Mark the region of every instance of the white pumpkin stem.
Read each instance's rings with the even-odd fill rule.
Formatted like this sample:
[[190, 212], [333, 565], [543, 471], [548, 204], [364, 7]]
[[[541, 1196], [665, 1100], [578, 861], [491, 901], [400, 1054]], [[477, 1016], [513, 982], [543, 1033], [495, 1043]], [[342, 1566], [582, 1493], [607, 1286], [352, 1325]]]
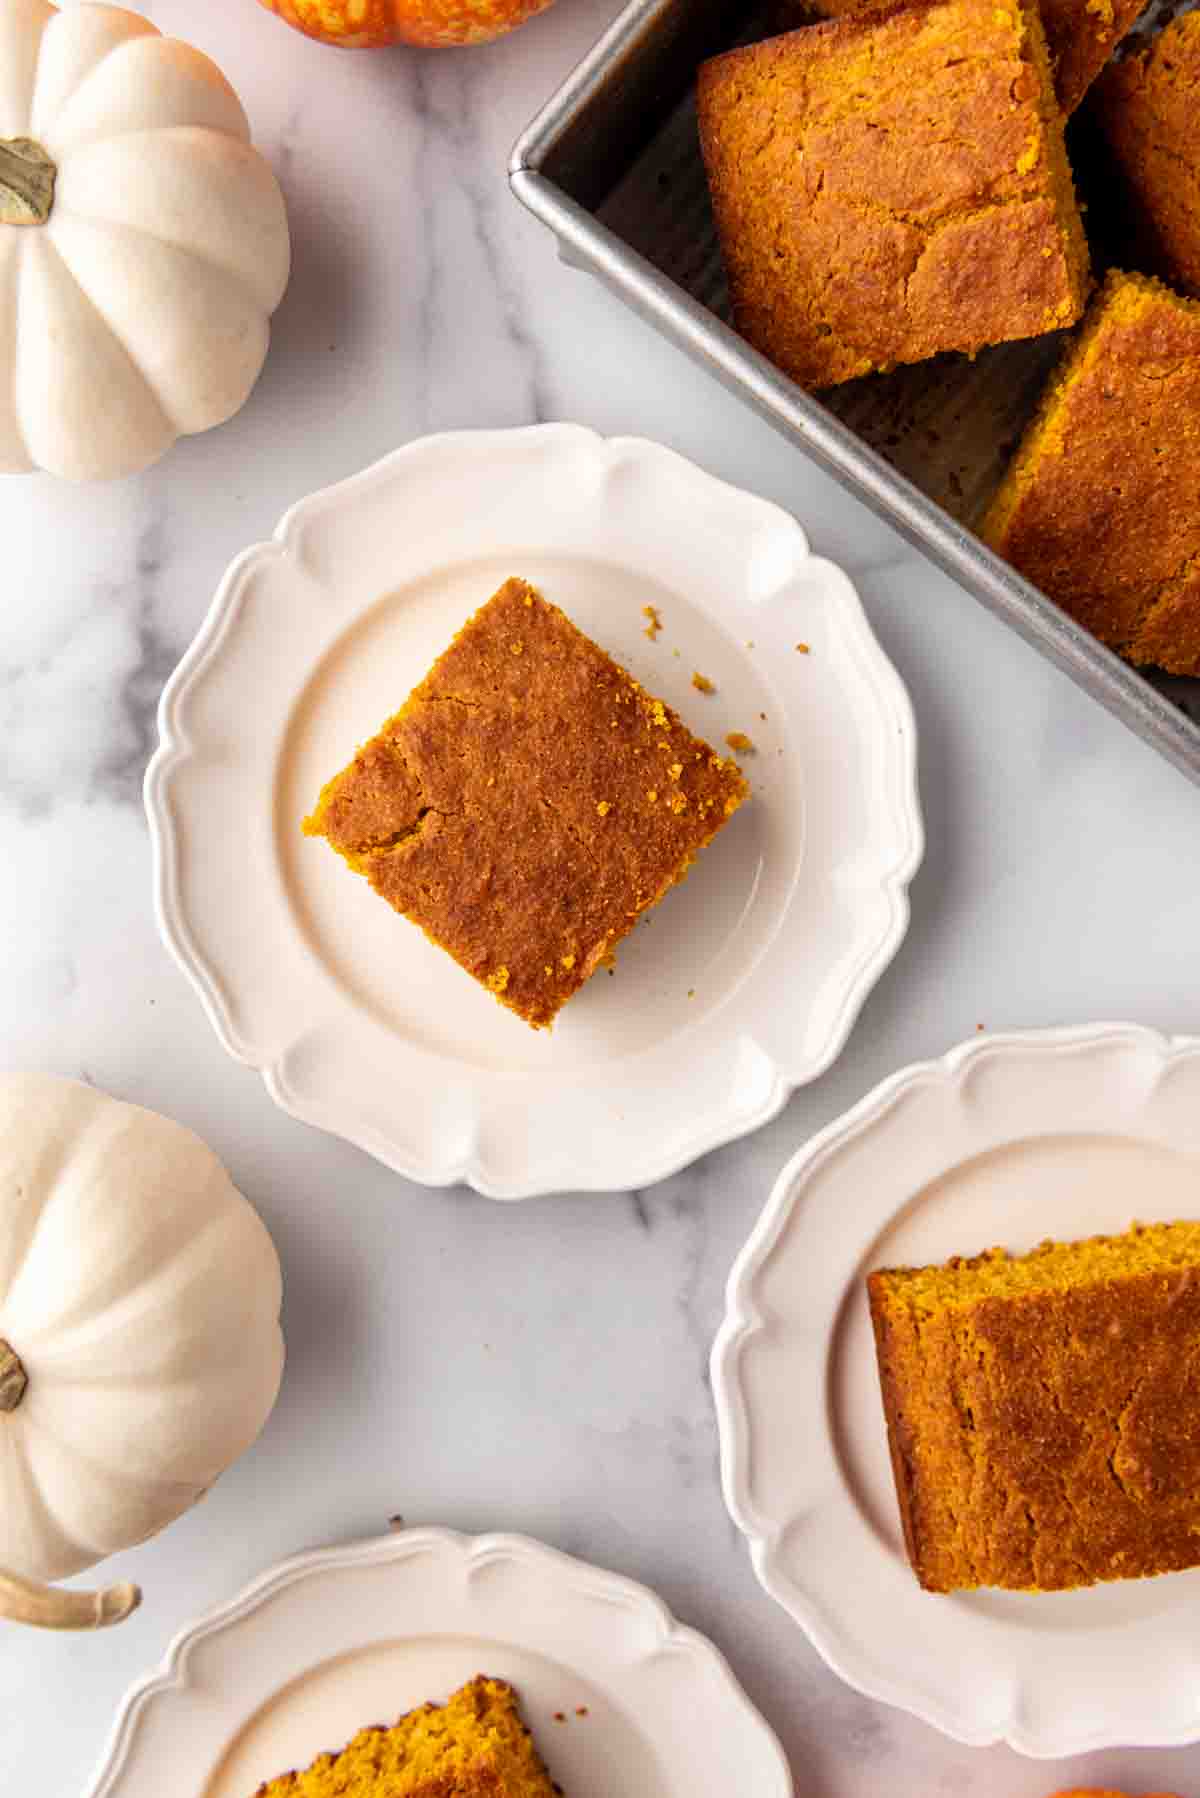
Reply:
[[16, 1410], [23, 1398], [28, 1385], [28, 1377], [20, 1358], [7, 1342], [0, 1338], [0, 1413], [10, 1413]]
[[0, 222], [12, 225], [45, 225], [53, 208], [57, 166], [46, 150], [34, 140], [27, 138], [0, 139]]
[[106, 1628], [126, 1620], [142, 1601], [138, 1586], [125, 1582], [94, 1592], [64, 1590], [0, 1570], [0, 1618], [50, 1630], [84, 1630]]

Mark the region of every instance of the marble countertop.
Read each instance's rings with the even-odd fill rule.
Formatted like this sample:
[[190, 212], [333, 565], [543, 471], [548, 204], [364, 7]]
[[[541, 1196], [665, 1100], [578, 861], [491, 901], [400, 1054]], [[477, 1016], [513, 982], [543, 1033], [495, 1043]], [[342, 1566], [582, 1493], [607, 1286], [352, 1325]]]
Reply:
[[[0, 1790], [63, 1798], [84, 1790], [125, 1687], [158, 1661], [174, 1631], [285, 1553], [383, 1530], [387, 1518], [524, 1531], [654, 1585], [680, 1617], [712, 1635], [786, 1744], [803, 1798], [863, 1798], [879, 1792], [1032, 1798], [1077, 1781], [1200, 1791], [1200, 1750], [1118, 1751], [1055, 1767], [962, 1747], [840, 1685], [759, 1587], [721, 1501], [706, 1363], [729, 1267], [783, 1161], [798, 1144], [897, 1066], [938, 1053], [976, 1030], [1109, 1018], [1195, 1031], [1200, 980], [1200, 794], [722, 390], [588, 280], [558, 264], [551, 239], [508, 195], [504, 169], [514, 136], [616, 11], [616, 0], [566, 0], [510, 40], [472, 53], [342, 55], [303, 42], [246, 0], [152, 0], [150, 16], [214, 54], [238, 87], [290, 200], [297, 263], [263, 381], [243, 415], [220, 432], [184, 443], [143, 479], [79, 491], [31, 476], [0, 483], [0, 532], [8, 568], [0, 636], [0, 1065], [52, 1068], [177, 1116], [208, 1137], [267, 1220], [284, 1261], [289, 1374], [264, 1438], [191, 1515], [108, 1570], [145, 1586], [142, 1612], [105, 1638], [60, 1639], [7, 1629], [0, 1654]], [[712, 470], [794, 509], [819, 549], [847, 566], [917, 706], [929, 842], [908, 942], [870, 1001], [840, 1063], [764, 1130], [649, 1191], [499, 1206], [464, 1192], [423, 1191], [275, 1111], [255, 1075], [228, 1061], [154, 931], [141, 785], [161, 685], [200, 621], [223, 567], [299, 497], [429, 429], [553, 418], [660, 438]]]

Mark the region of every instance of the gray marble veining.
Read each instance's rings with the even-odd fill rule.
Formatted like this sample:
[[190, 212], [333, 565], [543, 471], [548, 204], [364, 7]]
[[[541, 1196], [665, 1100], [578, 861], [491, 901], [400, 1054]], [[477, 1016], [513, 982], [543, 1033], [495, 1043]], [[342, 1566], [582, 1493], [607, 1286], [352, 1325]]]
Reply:
[[[504, 167], [515, 135], [615, 11], [615, 0], [566, 0], [507, 43], [460, 55], [336, 55], [287, 33], [249, 0], [153, 0], [151, 16], [212, 52], [232, 77], [288, 192], [297, 262], [263, 381], [244, 413], [219, 433], [181, 444], [153, 475], [109, 489], [76, 489], [24, 477], [0, 485], [5, 578], [0, 614], [0, 1050], [5, 1064], [57, 1068], [178, 1116], [209, 1137], [264, 1215], [285, 1263], [289, 1376], [266, 1436], [191, 1516], [111, 1569], [144, 1584], [144, 1611], [105, 1641], [6, 1634], [0, 1658], [0, 1790], [57, 1797], [82, 1791], [121, 1693], [190, 1618], [293, 1549], [383, 1529], [387, 1518], [525, 1530], [652, 1584], [683, 1619], [711, 1633], [786, 1743], [803, 1798], [872, 1798], [881, 1791], [963, 1798], [1036, 1798], [1079, 1780], [1200, 1792], [1200, 1750], [1120, 1751], [1057, 1767], [960, 1747], [841, 1686], [760, 1588], [721, 1500], [707, 1362], [729, 1268], [788, 1153], [891, 1070], [989, 1028], [1123, 1016], [1178, 1032], [1200, 1028], [1200, 840], [1194, 791], [709, 380], [556, 258], [551, 240], [508, 198]], [[233, 554], [267, 535], [290, 502], [426, 430], [554, 417], [657, 438], [797, 512], [817, 549], [848, 567], [918, 709], [929, 842], [908, 943], [872, 998], [839, 1064], [765, 1129], [651, 1190], [507, 1205], [415, 1188], [274, 1110], [255, 1076], [227, 1061], [155, 934], [140, 789], [159, 692]]]

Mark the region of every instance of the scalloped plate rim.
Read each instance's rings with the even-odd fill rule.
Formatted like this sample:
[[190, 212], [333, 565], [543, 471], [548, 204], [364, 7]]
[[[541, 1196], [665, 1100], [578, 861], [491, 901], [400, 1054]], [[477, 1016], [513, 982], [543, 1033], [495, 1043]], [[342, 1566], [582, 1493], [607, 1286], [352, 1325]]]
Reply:
[[621, 1185], [641, 1188], [670, 1177], [703, 1155], [761, 1129], [779, 1114], [794, 1091], [822, 1076], [840, 1056], [868, 997], [907, 936], [911, 915], [909, 888], [924, 858], [925, 836], [918, 786], [918, 736], [911, 698], [897, 668], [878, 642], [853, 581], [837, 563], [813, 553], [805, 527], [781, 506], [707, 471], [667, 445], [632, 435], [609, 436], [569, 422], [440, 432], [411, 440], [365, 467], [296, 501], [284, 512], [270, 538], [248, 546], [228, 565], [198, 630], [164, 687], [157, 711], [158, 744], [146, 770], [143, 792], [151, 839], [154, 916], [164, 945], [199, 999], [216, 1037], [233, 1060], [259, 1073], [275, 1105], [298, 1121], [337, 1135], [404, 1177], [433, 1189], [464, 1183], [483, 1196], [507, 1202], [559, 1193], [613, 1191], [613, 1182], [578, 1164], [567, 1183], [550, 1173], [496, 1174], [475, 1148], [467, 1159], [447, 1163], [430, 1143], [423, 1154], [380, 1142], [350, 1121], [329, 1122], [317, 1100], [289, 1089], [282, 1072], [289, 1045], [274, 1057], [263, 1057], [234, 1030], [221, 980], [188, 926], [177, 891], [177, 823], [170, 800], [173, 772], [198, 751], [186, 728], [184, 713], [192, 684], [205, 678], [219, 655], [225, 630], [236, 616], [252, 571], [268, 558], [295, 558], [296, 539], [306, 520], [391, 479], [403, 465], [450, 446], [502, 450], [517, 440], [556, 439], [614, 457], [620, 453], [659, 463], [720, 490], [797, 540], [805, 563], [832, 571], [839, 625], [854, 646], [858, 669], [881, 717], [890, 720], [902, 771], [891, 806], [890, 822], [903, 847], [891, 866], [879, 871], [878, 888], [887, 904], [887, 924], [874, 948], [857, 962], [820, 1054], [798, 1069], [786, 1069], [773, 1057], [772, 1089], [761, 1104], [741, 1117], [730, 1109], [711, 1122], [699, 1117], [686, 1142], [661, 1157], [643, 1145]]
[[765, 1749], [777, 1764], [779, 1791], [763, 1798], [793, 1798], [794, 1788], [783, 1748], [774, 1730], [753, 1703], [718, 1646], [700, 1631], [679, 1622], [656, 1592], [632, 1578], [602, 1568], [520, 1533], [490, 1532], [474, 1536], [440, 1526], [420, 1526], [384, 1535], [300, 1552], [259, 1573], [230, 1598], [215, 1605], [173, 1636], [158, 1666], [133, 1684], [122, 1699], [111, 1727], [108, 1742], [83, 1798], [120, 1798], [119, 1783], [128, 1764], [137, 1726], [147, 1706], [188, 1690], [188, 1658], [200, 1643], [237, 1627], [278, 1594], [308, 1578], [343, 1569], [405, 1561], [419, 1555], [449, 1551], [470, 1568], [500, 1556], [518, 1563], [534, 1563], [555, 1571], [583, 1597], [607, 1603], [617, 1600], [627, 1614], [651, 1616], [655, 1631], [654, 1654], [668, 1646], [683, 1650], [692, 1660], [707, 1661], [720, 1678], [728, 1701], [736, 1706], [748, 1725], [758, 1727]]
[[[986, 1033], [959, 1042], [942, 1056], [910, 1064], [882, 1080], [858, 1102], [811, 1137], [786, 1162], [747, 1241], [737, 1255], [727, 1280], [725, 1311], [710, 1353], [710, 1371], [718, 1422], [722, 1490], [731, 1519], [746, 1538], [755, 1575], [766, 1592], [792, 1617], [833, 1672], [844, 1682], [871, 1699], [905, 1711], [968, 1747], [1006, 1746], [1032, 1759], [1055, 1759], [1128, 1745], [1128, 1735], [1101, 1728], [1059, 1734], [1050, 1740], [1020, 1723], [1021, 1683], [1016, 1684], [1004, 1728], [974, 1727], [959, 1703], [914, 1697], [912, 1689], [868, 1658], [860, 1644], [850, 1640], [844, 1623], [778, 1572], [775, 1547], [786, 1526], [807, 1512], [802, 1507], [768, 1533], [753, 1524], [745, 1479], [749, 1422], [738, 1370], [742, 1352], [764, 1324], [754, 1294], [755, 1281], [805, 1189], [825, 1161], [892, 1117], [907, 1096], [934, 1082], [948, 1088], [962, 1083], [983, 1057], [1010, 1054], [1058, 1055], [1116, 1045], [1153, 1052], [1163, 1068], [1174, 1062], [1200, 1058], [1200, 1035], [1167, 1034], [1137, 1023], [1103, 1023]], [[1149, 1730], [1137, 1744], [1148, 1748], [1186, 1746], [1200, 1739], [1200, 1698], [1191, 1721]]]

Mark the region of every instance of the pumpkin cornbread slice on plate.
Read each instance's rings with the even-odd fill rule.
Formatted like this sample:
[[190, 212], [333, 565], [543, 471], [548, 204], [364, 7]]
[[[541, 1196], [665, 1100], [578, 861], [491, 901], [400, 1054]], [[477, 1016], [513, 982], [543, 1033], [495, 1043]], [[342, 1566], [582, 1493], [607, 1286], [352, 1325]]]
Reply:
[[851, 18], [815, 25], [721, 55], [703, 65], [697, 78], [700, 134], [737, 329], [803, 387], [819, 388], [895, 365], [1050, 332], [1078, 319], [1089, 291], [1088, 260], [1042, 28], [1033, 5], [996, 6], [992, 0], [944, 0], [879, 17]]
[[[230, 1053], [260, 1069], [275, 1102], [421, 1181], [468, 1182], [497, 1197], [635, 1187], [775, 1113], [792, 1087], [827, 1067], [907, 927], [907, 886], [922, 851], [911, 707], [841, 571], [810, 552], [799, 525], [766, 502], [721, 484], [662, 447], [559, 425], [427, 438], [292, 510], [275, 539], [239, 560], [163, 707], [163, 741], [146, 789], [156, 834], [160, 923]], [[618, 967], [590, 980], [551, 1030], [528, 1028], [300, 826], [332, 776], [399, 706], [408, 754], [419, 748], [433, 792], [407, 791], [386, 826], [367, 823], [363, 842], [410, 830], [422, 855], [457, 845], [462, 877], [448, 894], [468, 926], [504, 912], [520, 951], [518, 893], [528, 935], [547, 918], [563, 926], [563, 880], [529, 880], [533, 848], [560, 832], [561, 866], [588, 886], [611, 889], [618, 930], [686, 860], [702, 800], [740, 792], [740, 778], [680, 754], [690, 740], [671, 708], [718, 746], [732, 727], [755, 720], [754, 804], [741, 804], [692, 875], [621, 942]], [[469, 692], [454, 648], [443, 698], [403, 707], [470, 616], [516, 573], [553, 599], [575, 626], [555, 625], [603, 690], [626, 694], [587, 730], [588, 713], [561, 694], [534, 719], [533, 603], [501, 643], [485, 692]], [[603, 933], [581, 908], [573, 941], [533, 966], [530, 980], [578, 976]], [[228, 817], [253, 816], [251, 860], [230, 856]], [[478, 968], [502, 980], [519, 997], [515, 962], [504, 950]], [[716, 677], [717, 692], [697, 696], [688, 678], [696, 666]], [[665, 624], [657, 644], [643, 635], [649, 603]], [[636, 749], [653, 773], [628, 775]], [[617, 905], [623, 868], [634, 891]]]
[[336, 1798], [343, 1793], [358, 1798], [525, 1798], [555, 1798], [561, 1790], [551, 1780], [518, 1709], [517, 1695], [506, 1681], [479, 1675], [455, 1692], [444, 1705], [428, 1703], [408, 1713], [390, 1728], [380, 1725], [364, 1727], [341, 1752], [321, 1754], [306, 1771], [285, 1774], [260, 1786], [255, 1798]]
[[1123, 1235], [1043, 1245], [1014, 1259], [1000, 1249], [936, 1266], [875, 1271], [867, 1279], [894, 1476], [910, 1562], [923, 1588], [938, 1593], [986, 1586], [1029, 1591], [1053, 1591], [1200, 1567], [1200, 1223], [1136, 1226]]
[[1096, 636], [1136, 664], [1154, 664], [1174, 674], [1200, 675], [1200, 358], [1200, 302], [1184, 299], [1153, 279], [1114, 271], [1095, 301], [1081, 332], [1054, 377], [980, 527], [986, 541]]
[[128, 1693], [88, 1798], [420, 1798], [757, 1798], [794, 1798], [783, 1749], [711, 1642], [675, 1621], [650, 1590], [526, 1538], [494, 1534], [473, 1538], [424, 1527], [394, 1529], [385, 1537], [309, 1552], [268, 1570], [177, 1638], [169, 1661]]
[[[844, 1680], [964, 1741], [1051, 1759], [1116, 1745], [1195, 1742], [1200, 1700], [1191, 1660], [1200, 1566], [1162, 1578], [1098, 1577], [1158, 1562], [1161, 1547], [1198, 1554], [1200, 1510], [1200, 1039], [1171, 1041], [1131, 1026], [1099, 1026], [972, 1038], [942, 1059], [899, 1071], [802, 1148], [782, 1175], [733, 1271], [712, 1364], [727, 1504], [752, 1546], [755, 1573]], [[942, 1269], [957, 1252], [1000, 1244], [1015, 1258], [984, 1257], [987, 1297], [897, 1296], [895, 1309], [919, 1310], [917, 1356], [897, 1337], [883, 1352], [902, 1393], [889, 1446], [868, 1280], [878, 1270]], [[921, 1492], [926, 1586], [949, 1585], [958, 1567], [934, 1562], [928, 1538], [973, 1549], [976, 1575], [1031, 1572], [1042, 1588], [978, 1586], [937, 1597], [912, 1575], [890, 1446], [914, 1466], [900, 1478]], [[1130, 1232], [1137, 1213], [1185, 1221], [1185, 1228]]]
[[533, 1028], [547, 1026], [649, 908], [662, 899], [747, 796], [748, 788], [735, 764], [692, 735], [676, 714], [645, 690], [528, 583], [513, 577], [472, 617], [403, 706], [324, 789], [304, 830], [327, 840], [372, 887]]

